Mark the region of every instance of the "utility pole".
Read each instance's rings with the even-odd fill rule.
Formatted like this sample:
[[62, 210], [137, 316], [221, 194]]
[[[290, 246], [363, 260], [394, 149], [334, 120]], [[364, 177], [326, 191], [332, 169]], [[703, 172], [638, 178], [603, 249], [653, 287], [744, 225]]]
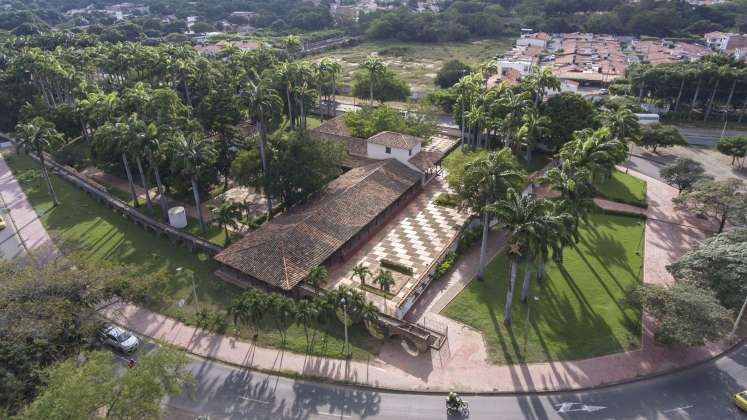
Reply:
[[745, 296], [745, 300], [738, 315], [736, 319], [733, 327], [729, 335], [729, 336], [733, 336], [735, 334], [745, 310], [746, 307], [747, 309], [747, 296]]
[[348, 331], [348, 327], [347, 304], [346, 297], [342, 297], [340, 301], [343, 307], [344, 317], [344, 353], [347, 358], [349, 355], [349, 348]]
[[[463, 147], [464, 143], [464, 128], [465, 124], [464, 119], [464, 86], [462, 83], [462, 97], [460, 102], [461, 106], [461, 110], [460, 133], [460, 143]], [[460, 80], [465, 76], [467, 69], [463, 69], [459, 72], [461, 72], [462, 76]]]

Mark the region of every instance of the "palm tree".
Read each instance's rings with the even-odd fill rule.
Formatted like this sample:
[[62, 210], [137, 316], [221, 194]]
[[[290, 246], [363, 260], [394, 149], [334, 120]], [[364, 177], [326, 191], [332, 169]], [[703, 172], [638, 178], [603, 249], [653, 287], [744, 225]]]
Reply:
[[[257, 124], [259, 134], [260, 156], [262, 163], [263, 173], [267, 174], [267, 162], [265, 150], [266, 146], [266, 120], [276, 110], [282, 108], [282, 101], [275, 90], [271, 88], [271, 80], [265, 77], [261, 77], [254, 71], [253, 79], [248, 81], [243, 88], [241, 95], [248, 114]], [[268, 208], [268, 221], [273, 218], [272, 200], [268, 192], [267, 183], [265, 179], [265, 190]]]
[[488, 82], [490, 77], [497, 74], [498, 70], [497, 61], [495, 60], [488, 60], [479, 66], [478, 72], [484, 80], [484, 85], [487, 89]]
[[536, 199], [529, 195], [524, 195], [510, 188], [506, 199], [498, 201], [495, 205], [491, 206], [490, 210], [496, 217], [500, 224], [506, 228], [509, 234], [509, 245], [507, 252], [511, 264], [510, 277], [507, 291], [506, 304], [504, 316], [504, 325], [510, 325], [514, 291], [519, 264], [522, 260], [525, 264], [524, 275], [524, 282], [521, 299], [525, 302], [528, 296], [531, 275], [530, 264], [542, 251], [540, 246], [543, 237], [550, 232], [550, 224], [547, 219], [548, 202], [543, 199]]
[[461, 111], [460, 118], [460, 123], [461, 131], [460, 140], [463, 144], [465, 139], [464, 132], [467, 126], [465, 114], [465, 108], [468, 104], [471, 110], [472, 104], [480, 90], [480, 86], [477, 84], [473, 75], [465, 75], [454, 85], [454, 89], [459, 93], [456, 99], [460, 106]]
[[200, 229], [201, 234], [205, 236], [205, 227], [200, 198], [199, 194], [198, 175], [203, 168], [210, 165], [215, 157], [215, 150], [211, 140], [207, 139], [201, 132], [194, 131], [185, 136], [181, 133], [177, 133], [170, 145], [173, 152], [174, 163], [181, 173], [189, 177], [193, 192]]
[[386, 297], [389, 292], [390, 288], [395, 282], [391, 271], [380, 269], [377, 274], [373, 280], [375, 283], [379, 284], [380, 288], [384, 293], [383, 294], [385, 306], [385, 309], [387, 309], [387, 297]]
[[365, 287], [366, 282], [365, 284], [366, 277], [371, 276], [372, 274], [368, 267], [360, 263], [353, 267], [353, 277], [358, 277], [362, 286], [363, 284]]
[[45, 162], [45, 153], [63, 142], [63, 136], [56, 129], [54, 124], [46, 120], [42, 117], [35, 117], [30, 122], [17, 124], [15, 128], [18, 141], [17, 146], [17, 150], [27, 153], [34, 153], [38, 158], [48, 189], [53, 206], [57, 206], [59, 203], [50, 179]]
[[297, 65], [293, 63], [283, 62], [278, 65], [276, 70], [276, 74], [285, 87], [285, 91], [288, 117], [288, 122], [291, 128], [294, 128], [295, 120], [293, 114], [293, 102], [291, 98], [294, 87], [294, 84], [296, 80]]
[[575, 165], [570, 161], [564, 161], [560, 166], [549, 169], [540, 179], [540, 183], [548, 185], [554, 190], [560, 193], [562, 206], [563, 211], [570, 213], [573, 217], [571, 231], [573, 238], [578, 242], [579, 223], [581, 219], [584, 219], [594, 206], [592, 199], [594, 192], [594, 187], [591, 180], [592, 176], [591, 171], [584, 167]]
[[362, 66], [369, 74], [369, 81], [370, 101], [369, 105], [373, 106], [374, 96], [374, 82], [375, 78], [383, 74], [384, 74], [386, 68], [382, 60], [378, 57], [374, 55], [369, 55], [366, 59]]
[[162, 210], [162, 216], [163, 220], [168, 221], [168, 208], [169, 206], [165, 188], [161, 179], [159, 165], [162, 159], [162, 149], [158, 134], [160, 133], [157, 127], [153, 122], [148, 125], [148, 135], [143, 140], [142, 147], [149, 165], [156, 181], [159, 196], [159, 200]]
[[308, 331], [309, 328], [313, 322], [318, 319], [319, 314], [319, 310], [315, 304], [306, 299], [301, 299], [296, 303], [295, 314], [295, 323], [303, 327], [305, 336], [307, 343], [307, 349], [310, 347], [311, 343]]
[[255, 289], [251, 289], [244, 292], [232, 302], [228, 309], [228, 313], [233, 316], [235, 325], [241, 324], [253, 327], [255, 331], [254, 338], [258, 336], [261, 329], [260, 324], [267, 311], [267, 295]]
[[322, 119], [326, 116], [332, 115], [329, 108], [329, 99], [326, 112], [322, 112], [322, 107], [323, 85], [325, 81], [329, 83], [327, 89], [329, 93], [326, 97], [332, 96], [332, 105], [336, 112], [336, 79], [341, 71], [341, 65], [337, 62], [328, 57], [322, 58], [317, 68], [318, 72], [319, 96], [319, 106]]
[[506, 147], [510, 147], [513, 143], [512, 138], [512, 133], [514, 133], [526, 109], [530, 103], [527, 92], [515, 93], [511, 90], [507, 88], [503, 93], [498, 100], [503, 107], [509, 111], [504, 118], [503, 123], [506, 138], [505, 143]]
[[296, 319], [296, 307], [295, 300], [272, 292], [267, 299], [267, 309], [272, 313], [277, 329], [281, 336], [282, 345], [286, 343], [286, 331]]
[[310, 271], [306, 278], [307, 283], [311, 284], [314, 288], [316, 293], [318, 294], [321, 286], [328, 278], [328, 272], [325, 267], [321, 266], [317, 266]]
[[142, 158], [144, 155], [145, 145], [147, 137], [157, 132], [154, 124], [148, 125], [138, 117], [137, 113], [132, 113], [127, 120], [127, 125], [129, 132], [131, 153], [134, 155], [142, 186], [144, 190], [146, 198], [146, 203], [150, 214], [152, 215], [154, 211], [152, 205], [149, 192], [150, 186], [142, 165]]
[[466, 165], [462, 183], [456, 186], [455, 190], [459, 199], [459, 206], [462, 211], [467, 209], [482, 216], [483, 229], [478, 278], [482, 279], [485, 270], [486, 258], [487, 240], [489, 229], [490, 216], [488, 210], [490, 205], [503, 198], [508, 188], [519, 188], [524, 181], [524, 175], [514, 157], [509, 149], [505, 148], [497, 152], [492, 152], [486, 157], [475, 160]]
[[239, 204], [225, 199], [219, 206], [215, 206], [210, 209], [213, 214], [213, 219], [216, 224], [224, 230], [224, 245], [228, 245], [230, 241], [229, 227], [233, 229], [238, 229], [240, 220], [242, 216], [242, 206]]
[[560, 81], [553, 73], [551, 67], [545, 67], [533, 66], [531, 72], [526, 79], [530, 89], [532, 91], [534, 98], [534, 105], [536, 109], [544, 99], [545, 92], [549, 90], [554, 91], [560, 91], [561, 86]]
[[121, 121], [114, 124], [107, 123], [98, 128], [95, 133], [94, 139], [94, 143], [103, 147], [110, 147], [112, 145], [119, 151], [123, 167], [125, 171], [128, 183], [128, 187], [134, 207], [138, 207], [139, 203], [138, 196], [135, 190], [133, 178], [128, 156], [135, 147], [134, 140], [126, 122]]
[[549, 132], [549, 128], [550, 121], [549, 117], [541, 115], [535, 108], [532, 108], [522, 116], [523, 125], [519, 129], [517, 135], [517, 144], [526, 146], [526, 160], [528, 164], [532, 158], [532, 153], [535, 146], [545, 139]]
[[721, 79], [726, 78], [732, 77], [732, 70], [731, 66], [727, 65], [723, 65], [716, 68], [714, 73], [715, 81], [712, 93], [707, 104], [705, 113], [704, 117], [704, 121], [707, 121], [710, 115], [716, 94], [718, 90]]
[[371, 301], [367, 301], [361, 306], [360, 314], [365, 326], [371, 331], [372, 331], [375, 324], [379, 318], [379, 311], [377, 307]]

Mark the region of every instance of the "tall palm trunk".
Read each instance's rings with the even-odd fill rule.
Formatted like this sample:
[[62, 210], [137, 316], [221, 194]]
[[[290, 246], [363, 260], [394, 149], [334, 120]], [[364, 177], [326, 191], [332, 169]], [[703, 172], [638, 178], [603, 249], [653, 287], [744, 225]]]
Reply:
[[162, 210], [162, 219], [168, 223], [168, 203], [164, 186], [163, 185], [158, 167], [155, 163], [151, 153], [149, 152], [148, 160], [155, 177], [158, 192], [159, 196], [159, 200]]
[[725, 109], [726, 107], [726, 111], [725, 115], [729, 116], [728, 115], [729, 108], [731, 105], [731, 101], [732, 103], [733, 96], [737, 83], [738, 79], [736, 78], [735, 78], [730, 89], [730, 91], [727, 99]]
[[301, 95], [299, 103], [300, 105], [300, 109], [299, 124], [304, 130], [306, 127], [306, 119], [304, 105], [304, 99], [306, 99]]
[[197, 176], [193, 175], [189, 178], [191, 178], [191, 182], [196, 208], [200, 229], [201, 235], [205, 236], [205, 227], [202, 212], [197, 181]]
[[261, 113], [258, 123], [259, 134], [260, 140], [260, 155], [263, 169], [264, 177], [264, 186], [266, 198], [268, 209], [268, 220], [272, 220], [273, 214], [272, 202], [267, 186], [266, 173], [267, 175], [267, 166], [265, 150], [265, 141], [266, 143], [265, 135], [263, 119], [263, 115]]
[[717, 80], [707, 105], [706, 114], [705, 112], [704, 120], [705, 122], [709, 118], [712, 108], [713, 104], [717, 91], [718, 87], [720, 83], [720, 78]]
[[700, 76], [697, 83], [695, 92], [691, 102], [689, 111], [688, 116], [688, 120], [691, 120], [693, 111], [699, 95], [702, 80], [702, 76]]
[[643, 99], [643, 97], [645, 86], [645, 82], [642, 81], [641, 85], [639, 89], [639, 94], [638, 101], [639, 105], [642, 101]]
[[51, 200], [54, 207], [58, 206], [59, 204], [56, 194], [53, 188], [49, 174], [46, 166], [45, 159], [43, 151], [37, 151], [37, 153], [42, 170], [43, 175], [47, 184]]
[[482, 219], [483, 227], [480, 254], [479, 264], [478, 279], [483, 280], [486, 264], [486, 260], [487, 242], [489, 231], [489, 216], [488, 212], [484, 210]]
[[685, 79], [683, 76], [680, 86], [675, 104], [675, 107], [674, 112], [678, 112], [679, 110], [681, 99], [683, 93], [685, 81]]
[[318, 99], [319, 103], [318, 108], [319, 108], [320, 120], [324, 122], [325, 113], [326, 113], [323, 108], [323, 102], [322, 91], [321, 82], [318, 87]]
[[545, 267], [546, 261], [546, 257], [545, 255], [541, 255], [538, 266], [536, 276], [538, 282], [541, 282], [543, 278], [544, 274]]
[[522, 292], [521, 297], [521, 302], [526, 304], [528, 297], [530, 288], [531, 276], [530, 263], [531, 259], [527, 258], [525, 265], [525, 270], [523, 278]]
[[369, 79], [369, 88], [370, 92], [369, 105], [372, 106], [373, 106], [373, 99], [374, 101], [373, 94], [373, 76], [374, 78], [373, 72], [370, 72]]
[[336, 106], [337, 106], [336, 101], [336, 77], [337, 76], [333, 75], [332, 80], [332, 109], [331, 116], [336, 116], [337, 109]]
[[747, 95], [743, 101], [743, 102], [740, 114], [738, 118], [738, 122], [741, 123], [743, 120], [744, 115], [746, 110], [747, 110]]
[[192, 106], [192, 103], [190, 90], [187, 82], [187, 78], [183, 75], [182, 79], [185, 92], [185, 97], [189, 105]]
[[511, 257], [511, 268], [509, 281], [507, 293], [505, 306], [504, 319], [503, 323], [507, 328], [511, 322], [511, 318], [513, 299], [513, 294], [515, 286], [518, 268], [518, 261], [515, 257]]
[[121, 156], [125, 170], [132, 199], [134, 203], [134, 207], [139, 207], [138, 197], [135, 190], [134, 185], [133, 179], [128, 159], [127, 158], [126, 153], [122, 152]]
[[289, 123], [291, 128], [295, 127], [294, 126], [294, 120], [292, 110], [292, 105], [290, 93], [290, 88], [287, 84], [286, 89], [286, 97], [288, 105], [288, 109]]
[[136, 163], [143, 188], [145, 192], [147, 208], [152, 216], [153, 212], [153, 208], [149, 192], [150, 187], [144, 172], [140, 156], [136, 156]]

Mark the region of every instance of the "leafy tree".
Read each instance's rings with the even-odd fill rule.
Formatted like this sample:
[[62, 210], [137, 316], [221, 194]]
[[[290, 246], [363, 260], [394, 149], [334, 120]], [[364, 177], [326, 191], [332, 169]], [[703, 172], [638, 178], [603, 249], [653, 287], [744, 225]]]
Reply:
[[736, 136], [724, 137], [720, 139], [717, 145], [717, 150], [723, 154], [732, 157], [731, 165], [733, 166], [738, 158], [742, 159], [740, 166], [743, 166], [745, 155], [747, 155], [747, 136], [741, 135], [743, 136]]
[[675, 127], [662, 125], [658, 123], [644, 125], [641, 130], [641, 134], [637, 144], [645, 148], [651, 148], [654, 153], [656, 153], [658, 147], [663, 147], [665, 148], [680, 145], [687, 145], [686, 141], [680, 134]]
[[550, 143], [558, 147], [571, 139], [574, 131], [596, 127], [596, 109], [592, 103], [582, 96], [574, 93], [565, 92], [548, 99], [543, 108], [542, 114], [550, 118], [549, 132], [550, 132]]
[[437, 73], [435, 81], [435, 84], [444, 89], [448, 89], [458, 82], [462, 77], [472, 72], [470, 67], [464, 63], [456, 59], [452, 59], [444, 63]]
[[510, 188], [520, 188], [525, 178], [523, 173], [510, 150], [505, 148], [497, 152], [492, 152], [488, 156], [471, 161], [467, 164], [461, 184], [456, 185], [455, 189], [460, 201], [459, 207], [481, 215], [483, 228], [478, 278], [483, 277], [486, 261], [487, 237], [489, 232], [490, 206], [497, 201], [502, 199]]
[[672, 163], [664, 167], [660, 170], [660, 174], [666, 183], [676, 187], [680, 193], [685, 190], [689, 190], [697, 181], [705, 177], [705, 170], [702, 164], [689, 158], [683, 158], [679, 157]]
[[722, 232], [727, 221], [734, 216], [739, 216], [735, 213], [746, 210], [747, 194], [741, 191], [744, 184], [742, 180], [735, 178], [730, 178], [722, 180], [701, 179], [694, 184], [691, 190], [683, 193], [673, 199], [674, 205], [694, 211], [703, 216], [708, 216], [716, 218], [719, 223], [718, 233]]
[[353, 77], [353, 96], [363, 99], [368, 98], [371, 102], [375, 99], [381, 102], [397, 100], [405, 100], [410, 96], [411, 92], [409, 85], [389, 69], [385, 69], [379, 73], [375, 73], [372, 80], [370, 72], [356, 72]]
[[713, 290], [720, 303], [731, 310], [739, 310], [747, 293], [747, 284], [744, 280], [747, 276], [747, 228], [736, 228], [707, 239], [695, 248], [690, 250], [667, 268], [678, 282], [688, 282], [698, 287]]
[[192, 388], [194, 381], [187, 367], [189, 360], [185, 353], [168, 347], [161, 347], [140, 357], [135, 367], [125, 370], [120, 376], [115, 372], [111, 352], [96, 352], [83, 354], [85, 361], [81, 363], [72, 358], [46, 369], [47, 385], [37, 398], [18, 416], [23, 419], [68, 418], [91, 418], [103, 412], [105, 417], [115, 419], [144, 418], [155, 418], [160, 415], [162, 399], [168, 395], [179, 395], [185, 386]]
[[316, 292], [318, 293], [322, 284], [328, 279], [328, 272], [326, 268], [322, 266], [318, 266], [311, 270], [307, 276], [306, 281], [313, 286]]
[[386, 106], [382, 106], [377, 108], [367, 108], [352, 112], [345, 113], [344, 118], [345, 125], [350, 129], [352, 135], [358, 137], [367, 138], [384, 131], [391, 131], [423, 138], [428, 138], [434, 134], [436, 130], [436, 123], [431, 120], [417, 119], [411, 116], [404, 117], [397, 109]]
[[656, 339], [664, 344], [694, 346], [704, 344], [705, 340], [714, 340], [720, 338], [729, 328], [732, 315], [731, 311], [721, 306], [712, 291], [684, 282], [678, 282], [669, 287], [665, 287], [657, 285], [638, 285], [632, 291], [630, 297], [633, 302], [639, 305], [654, 316], [657, 320], [658, 328], [656, 334]]
[[57, 132], [53, 124], [40, 117], [35, 117], [29, 122], [16, 125], [16, 134], [18, 138], [17, 149], [27, 153], [31, 152], [35, 154], [39, 160], [43, 175], [45, 179], [53, 206], [57, 206], [59, 203], [50, 179], [45, 162], [45, 153], [58, 146], [63, 143], [62, 135]]

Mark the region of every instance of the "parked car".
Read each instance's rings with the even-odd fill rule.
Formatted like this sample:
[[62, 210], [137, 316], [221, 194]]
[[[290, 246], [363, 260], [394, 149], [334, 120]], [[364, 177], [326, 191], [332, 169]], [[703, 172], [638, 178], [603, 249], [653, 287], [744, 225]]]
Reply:
[[747, 390], [745, 390], [735, 395], [734, 400], [735, 398], [735, 404], [741, 409], [745, 411], [747, 411]]
[[0, 217], [0, 231], [4, 230], [6, 228], [6, 224], [1, 215]]
[[100, 337], [101, 342], [119, 351], [126, 353], [134, 352], [138, 347], [140, 343], [139, 339], [129, 332], [117, 326], [111, 325], [106, 325], [100, 332]]

